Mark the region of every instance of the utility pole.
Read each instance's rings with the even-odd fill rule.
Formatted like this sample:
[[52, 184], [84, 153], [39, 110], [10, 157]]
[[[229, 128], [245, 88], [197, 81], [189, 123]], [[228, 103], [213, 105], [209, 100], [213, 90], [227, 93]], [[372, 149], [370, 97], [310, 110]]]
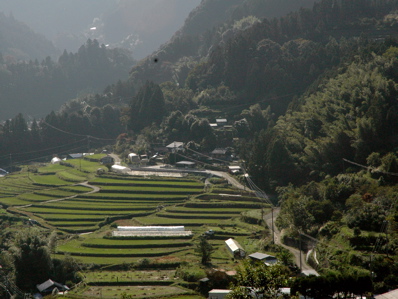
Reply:
[[89, 152], [90, 148], [90, 137], [91, 136], [87, 135], [87, 154]]
[[176, 166], [176, 143], [174, 140], [174, 166]]
[[12, 155], [10, 152], [9, 156], [10, 164], [10, 171], [8, 172], [12, 172]]
[[272, 234], [272, 243], [275, 244], [275, 239], [274, 226], [274, 222], [273, 209], [274, 209], [272, 205], [271, 210], [271, 215], [272, 219], [271, 217]]
[[299, 257], [300, 261], [299, 262], [300, 268], [300, 272], [302, 272], [302, 260], [301, 245], [301, 233], [299, 230]]

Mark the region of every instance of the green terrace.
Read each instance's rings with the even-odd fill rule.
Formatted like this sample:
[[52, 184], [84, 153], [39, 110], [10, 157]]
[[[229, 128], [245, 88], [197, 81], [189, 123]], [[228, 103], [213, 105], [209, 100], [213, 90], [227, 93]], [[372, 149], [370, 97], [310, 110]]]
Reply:
[[179, 186], [203, 188], [203, 183], [197, 181], [192, 179], [174, 178], [165, 178], [155, 177], [147, 178], [131, 176], [128, 177], [124, 176], [110, 176], [105, 175], [96, 178], [90, 181], [90, 184], [95, 185], [121, 185], [119, 186], [126, 185], [150, 185]]

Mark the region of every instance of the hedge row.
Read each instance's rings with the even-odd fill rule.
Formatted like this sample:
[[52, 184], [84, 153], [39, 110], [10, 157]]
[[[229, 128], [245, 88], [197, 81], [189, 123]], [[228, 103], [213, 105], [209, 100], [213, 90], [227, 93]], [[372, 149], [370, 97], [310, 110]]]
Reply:
[[[147, 196], [149, 197], [141, 196], [143, 197], [137, 196], [116, 196], [118, 195], [112, 196], [107, 195], [103, 196], [98, 194], [99, 193], [96, 193], [92, 194], [85, 194], [79, 195], [79, 198], [90, 199], [95, 198], [112, 200], [113, 199], [119, 199], [119, 200], [123, 199], [130, 200], [128, 199], [141, 200], [163, 200], [161, 201], [168, 200], [186, 200], [187, 196], [184, 195], [176, 197], [177, 196], [167, 196], [161, 197], [163, 196], [151, 197]], [[127, 195], [129, 194], [124, 194]]]
[[259, 203], [237, 203], [231, 202], [233, 203], [217, 202], [208, 202], [210, 203], [202, 202], [187, 202], [184, 207], [195, 208], [227, 208], [248, 209], [257, 209], [262, 208], [265, 206], [263, 204]]
[[186, 242], [182, 242], [184, 243], [166, 243], [160, 244], [162, 243], [156, 244], [151, 244], [147, 245], [143, 244], [135, 244], [137, 245], [129, 244], [100, 244], [84, 243], [80, 244], [84, 247], [95, 248], [107, 248], [124, 249], [145, 248], [166, 248], [183, 247], [192, 246], [192, 243]]
[[262, 220], [258, 218], [253, 217], [245, 215], [241, 215], [240, 220], [241, 218], [241, 221], [249, 224], [258, 225], [263, 225], [263, 220]]
[[119, 253], [115, 254], [102, 252], [102, 253], [79, 252], [77, 252], [57, 251], [56, 254], [68, 254], [74, 256], [99, 257], [105, 257], [103, 258], [110, 257], [119, 257], [121, 258], [126, 257], [130, 258], [135, 257], [140, 257], [144, 258], [153, 257], [158, 257], [162, 256], [176, 253], [181, 251], [183, 250], [175, 250], [177, 251], [161, 252], [157, 252], [153, 253], [145, 252], [136, 254], [130, 253]]
[[203, 189], [197, 190], [180, 190], [182, 191], [176, 190], [129, 190], [117, 189], [113, 190], [109, 189], [102, 189], [98, 192], [102, 194], [106, 193], [125, 194], [154, 194], [154, 195], [158, 194], [171, 195], [187, 195], [201, 193]]
[[164, 213], [160, 214], [156, 214], [156, 216], [161, 217], [169, 218], [182, 219], [223, 219], [223, 220], [232, 218], [231, 217], [231, 216], [212, 215], [179, 215]]
[[241, 209], [237, 208], [236, 209], [235, 211], [216, 210], [211, 210], [211, 208], [207, 209], [209, 210], [193, 210], [195, 209], [189, 210], [181, 210], [167, 209], [166, 208], [167, 212], [173, 213], [190, 214], [227, 214], [236, 215], [241, 213]]
[[72, 234], [76, 234], [92, 232], [97, 230], [100, 228], [97, 226], [91, 226], [93, 227], [88, 228], [90, 227], [85, 228], [77, 227], [75, 229], [60, 227], [56, 227], [59, 229], [65, 232]]
[[148, 280], [150, 281], [142, 280], [134, 281], [123, 281], [119, 282], [117, 281], [113, 281], [103, 282], [105, 281], [97, 282], [91, 282], [87, 283], [87, 285], [92, 286], [152, 286], [150, 285], [157, 286], [168, 286], [172, 285], [175, 281], [165, 280]]
[[[99, 177], [99, 180], [105, 178], [103, 179], [107, 178], [115, 180], [119, 180], [138, 181], [155, 181], [176, 182], [189, 182], [193, 183], [197, 181], [191, 179], [177, 178], [165, 178], [165, 177], [161, 179], [158, 177], [152, 178], [137, 176], [127, 176], [129, 177], [123, 176], [111, 175], [107, 174], [104, 174]], [[95, 183], [95, 181], [93, 181], [89, 183]]]
[[90, 182], [90, 184], [98, 186], [117, 187], [149, 187], [170, 188], [170, 187], [177, 188], [186, 188], [199, 189], [203, 189], [205, 185], [201, 184], [176, 184], [173, 182], [174, 184], [166, 184], [158, 183], [158, 181], [155, 183], [152, 181], [145, 184], [143, 183], [129, 183], [109, 182], [98, 182], [92, 181], [94, 182]]
[[213, 199], [222, 200], [235, 201], [248, 202], [246, 201], [253, 202], [257, 202], [261, 203], [261, 201], [259, 198], [251, 196], [243, 196], [245, 195], [239, 196], [234, 196], [231, 194], [219, 195], [221, 194], [211, 194], [207, 193], [197, 196], [196, 198], [203, 200], [215, 200]]
[[73, 207], [75, 212], [79, 209], [98, 211], [133, 211], [153, 211], [153, 206], [151, 207], [143, 207], [145, 206], [135, 207], [130, 205], [118, 206], [114, 204], [114, 205], [107, 207], [101, 206], [100, 207], [98, 203], [95, 205], [87, 205], [79, 204], [59, 206], [47, 206], [36, 204], [32, 204], [32, 206], [30, 207], [52, 210], [74, 210], [72, 209]]

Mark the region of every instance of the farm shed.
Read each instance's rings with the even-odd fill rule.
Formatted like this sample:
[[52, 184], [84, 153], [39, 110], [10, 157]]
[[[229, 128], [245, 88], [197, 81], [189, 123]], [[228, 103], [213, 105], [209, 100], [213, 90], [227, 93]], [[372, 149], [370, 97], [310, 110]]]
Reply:
[[122, 231], [185, 231], [185, 227], [183, 226], [119, 226], [118, 225], [117, 230]]
[[112, 235], [120, 237], [137, 236], [192, 236], [192, 231], [186, 231], [184, 226], [118, 226], [116, 231], [113, 231]]
[[1, 168], [0, 169], [0, 177], [3, 177], [9, 173], [5, 170]]
[[228, 251], [235, 257], [233, 258], [244, 258], [246, 254], [246, 253], [241, 245], [235, 240], [231, 238], [225, 241]]
[[115, 165], [117, 164], [113, 165], [112, 164], [111, 170], [116, 173], [120, 173], [125, 174], [130, 171], [130, 168], [119, 165]]
[[36, 285], [36, 286], [40, 293], [47, 294], [52, 293], [55, 288], [58, 289], [59, 292], [64, 292], [69, 290], [69, 287], [66, 286], [59, 283], [55, 282], [50, 279], [49, 279], [41, 284]]
[[139, 163], [140, 161], [140, 156], [138, 154], [134, 153], [130, 153], [129, 155], [128, 153], [128, 158], [129, 162], [135, 164], [135, 163]]
[[242, 173], [242, 168], [239, 166], [228, 166], [228, 169], [229, 173], [234, 174], [238, 174]]
[[197, 165], [196, 164], [195, 162], [187, 161], [181, 161], [176, 163], [176, 167], [181, 168], [193, 168]]
[[224, 289], [212, 289], [210, 292], [209, 290], [208, 299], [222, 299], [226, 297], [231, 291], [232, 290]]
[[278, 259], [274, 256], [258, 252], [255, 253], [251, 254], [248, 257], [252, 259], [253, 260], [264, 262], [267, 265], [271, 265], [277, 263]]
[[68, 154], [67, 159], [76, 159], [83, 158], [84, 154], [82, 153], [71, 153], [73, 154]]

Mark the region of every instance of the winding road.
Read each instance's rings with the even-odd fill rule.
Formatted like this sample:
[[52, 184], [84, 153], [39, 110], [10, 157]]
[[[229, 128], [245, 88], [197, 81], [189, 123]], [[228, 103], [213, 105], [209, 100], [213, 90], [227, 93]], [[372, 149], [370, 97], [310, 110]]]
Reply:
[[277, 227], [274, 224], [278, 215], [280, 211], [279, 207], [275, 208], [273, 208], [273, 212], [268, 213], [264, 216], [264, 220], [265, 220], [272, 233], [273, 230], [275, 244], [279, 245], [285, 248], [290, 251], [293, 255], [295, 260], [296, 265], [302, 270], [300, 271], [316, 271], [311, 266], [307, 264], [306, 259], [306, 254], [302, 252], [296, 248], [292, 247], [286, 245], [281, 242], [281, 234]]

